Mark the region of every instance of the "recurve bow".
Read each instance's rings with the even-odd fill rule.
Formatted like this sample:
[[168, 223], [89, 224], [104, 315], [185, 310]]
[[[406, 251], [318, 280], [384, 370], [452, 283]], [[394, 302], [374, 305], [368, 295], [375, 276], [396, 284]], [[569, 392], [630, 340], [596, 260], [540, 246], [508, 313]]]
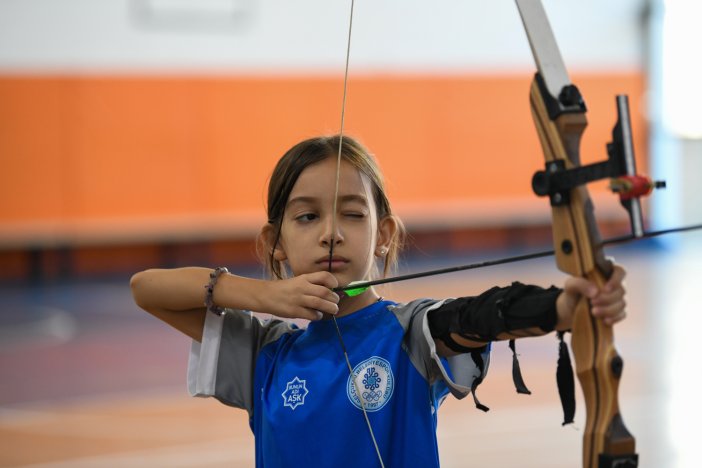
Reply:
[[[665, 182], [653, 182], [646, 177], [637, 175], [632, 140], [627, 96], [617, 96], [618, 121], [612, 132], [613, 141], [607, 145], [608, 160], [584, 166], [580, 163], [579, 147], [581, 136], [587, 125], [586, 108], [579, 90], [571, 83], [540, 0], [516, 0], [538, 69], [530, 90], [531, 110], [546, 161], [546, 169], [533, 175], [532, 186], [537, 195], [548, 196], [551, 204], [554, 250], [370, 281], [356, 282], [333, 289], [350, 296], [360, 294], [373, 285], [506, 263], [555, 254], [558, 268], [572, 276], [584, 277], [602, 287], [613, 272], [613, 265], [604, 255], [603, 245], [640, 238], [699, 229], [698, 225], [653, 232], [644, 232], [639, 197], [649, 194], [653, 188], [665, 187]], [[623, 363], [615, 348], [612, 327], [593, 317], [588, 299], [582, 298], [576, 308], [572, 329], [572, 345], [576, 368], [584, 396], [586, 408], [586, 425], [583, 436], [583, 468], [630, 468], [638, 466], [638, 456], [635, 451], [635, 440], [625, 426], [619, 409], [618, 390]], [[619, 193], [621, 204], [628, 210], [633, 235], [601, 241], [594, 217], [593, 207], [585, 183], [610, 177], [612, 191]], [[353, 5], [352, 0], [344, 84], [344, 100], [345, 104]], [[380, 450], [374, 440], [379, 462], [383, 466]], [[342, 103], [341, 135], [343, 135], [343, 107]], [[352, 380], [354, 375], [345, 353]], [[339, 328], [340, 345], [345, 349]], [[330, 250], [331, 258], [334, 243], [332, 238]], [[368, 419], [370, 435], [375, 439]], [[337, 159], [337, 170], [340, 163], [340, 153]]]
[[[573, 276], [584, 277], [602, 287], [612, 273], [612, 264], [605, 257], [594, 216], [592, 203], [584, 183], [603, 177], [622, 176], [636, 180], [627, 115], [621, 115], [628, 110], [622, 97], [618, 99], [620, 107], [620, 128], [615, 134], [624, 135], [624, 141], [614, 141], [610, 146], [611, 151], [622, 150], [621, 154], [610, 154], [610, 160], [599, 165], [581, 166], [579, 151], [580, 139], [587, 124], [585, 104], [577, 88], [571, 83], [540, 0], [516, 0], [538, 69], [530, 89], [530, 103], [533, 117], [546, 161], [546, 169], [534, 175], [533, 186], [537, 193], [548, 196], [551, 203], [554, 249], [558, 268]], [[638, 456], [635, 451], [635, 439], [626, 428], [619, 407], [618, 388], [624, 362], [615, 349], [613, 328], [591, 315], [589, 301], [583, 297], [577, 305], [572, 328], [572, 346], [576, 370], [584, 396], [586, 408], [586, 425], [583, 436], [583, 468], [638, 467]], [[630, 212], [638, 210], [638, 220], [641, 214], [635, 195], [622, 202]], [[642, 224], [636, 220], [635, 234]]]

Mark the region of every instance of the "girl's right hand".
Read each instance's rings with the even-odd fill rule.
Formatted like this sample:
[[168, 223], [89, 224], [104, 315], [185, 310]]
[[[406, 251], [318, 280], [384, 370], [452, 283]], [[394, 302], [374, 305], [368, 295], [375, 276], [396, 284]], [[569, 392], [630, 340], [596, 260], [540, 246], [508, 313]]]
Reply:
[[339, 296], [331, 289], [338, 286], [338, 281], [331, 273], [324, 271], [304, 274], [289, 279], [269, 281], [263, 281], [263, 289], [258, 297], [262, 305], [256, 310], [284, 318], [298, 318], [310, 320], [320, 320], [324, 314], [334, 315], [338, 313]]

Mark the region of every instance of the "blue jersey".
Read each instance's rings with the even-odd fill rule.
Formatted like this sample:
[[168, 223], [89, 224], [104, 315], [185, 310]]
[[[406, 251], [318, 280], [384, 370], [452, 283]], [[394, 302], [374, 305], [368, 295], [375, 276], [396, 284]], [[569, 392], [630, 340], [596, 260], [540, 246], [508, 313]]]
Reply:
[[333, 322], [329, 320], [312, 322], [303, 330], [281, 320], [262, 322], [246, 312], [230, 311], [222, 317], [208, 314], [202, 344], [194, 342], [189, 367], [189, 385], [192, 395], [214, 396], [224, 403], [248, 410], [256, 444], [256, 463], [260, 467], [319, 466], [380, 466], [363, 412], [364, 406], [386, 467], [423, 466], [439, 466], [436, 432], [438, 406], [450, 391], [460, 398], [467, 394], [473, 382], [485, 377], [468, 354], [443, 360], [438, 356], [426, 322], [426, 312], [438, 306], [444, 301], [419, 300], [402, 306], [387, 301], [379, 302], [337, 320], [353, 369], [354, 386]]

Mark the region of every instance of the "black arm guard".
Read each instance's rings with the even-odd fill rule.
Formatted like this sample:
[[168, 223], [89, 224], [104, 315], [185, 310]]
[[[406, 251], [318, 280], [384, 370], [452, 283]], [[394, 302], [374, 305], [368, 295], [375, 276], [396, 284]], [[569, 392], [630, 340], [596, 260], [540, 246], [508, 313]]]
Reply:
[[495, 340], [502, 333], [513, 333], [537, 326], [546, 333], [554, 329], [557, 321], [556, 300], [562, 290], [553, 286], [548, 289], [514, 282], [510, 287], [495, 287], [478, 296], [460, 298], [448, 301], [428, 314], [429, 329], [433, 338], [440, 339], [452, 350], [458, 352], [469, 352], [473, 350], [460, 345], [451, 338], [452, 332], [468, 339], [485, 343]]

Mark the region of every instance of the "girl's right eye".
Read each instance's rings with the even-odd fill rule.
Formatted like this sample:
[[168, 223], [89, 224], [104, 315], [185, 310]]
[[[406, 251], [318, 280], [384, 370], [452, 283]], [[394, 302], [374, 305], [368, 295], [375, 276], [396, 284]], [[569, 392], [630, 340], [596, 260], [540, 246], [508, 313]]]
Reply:
[[313, 213], [305, 213], [295, 217], [295, 220], [303, 223], [310, 222], [316, 219], [317, 219], [317, 215]]

